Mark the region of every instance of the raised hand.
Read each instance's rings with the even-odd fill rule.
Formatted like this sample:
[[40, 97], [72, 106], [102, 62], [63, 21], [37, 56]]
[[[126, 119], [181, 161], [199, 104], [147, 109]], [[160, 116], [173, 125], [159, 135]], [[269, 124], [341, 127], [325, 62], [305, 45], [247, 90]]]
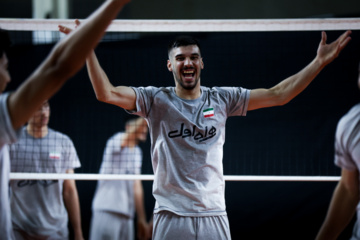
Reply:
[[349, 30], [344, 33], [338, 37], [338, 39], [329, 44], [326, 44], [327, 39], [327, 35], [323, 30], [322, 34], [322, 38], [319, 45], [317, 52], [317, 57], [321, 64], [322, 65], [324, 66], [328, 64], [334, 60], [339, 54], [344, 47], [348, 44], [351, 39], [350, 35], [351, 31]]
[[[62, 25], [58, 25], [58, 27], [59, 31], [65, 34], [69, 34], [73, 29]], [[75, 21], [75, 30], [80, 24], [80, 22], [77, 18]]]

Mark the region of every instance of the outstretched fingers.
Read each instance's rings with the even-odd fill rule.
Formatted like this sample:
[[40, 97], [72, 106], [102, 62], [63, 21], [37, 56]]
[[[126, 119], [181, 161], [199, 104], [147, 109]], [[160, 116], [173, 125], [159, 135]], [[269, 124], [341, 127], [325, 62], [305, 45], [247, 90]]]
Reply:
[[327, 39], [327, 35], [323, 30], [322, 33], [321, 42], [320, 42], [318, 50], [317, 55], [321, 61], [322, 64], [326, 65], [335, 59], [345, 47], [349, 42], [351, 39], [350, 35], [351, 33], [350, 29], [342, 34], [334, 41], [328, 44], [326, 43]]
[[[58, 27], [59, 31], [65, 34], [69, 34], [73, 29], [70, 28], [62, 25], [58, 25]], [[80, 21], [77, 19], [73, 22], [75, 22], [75, 29], [80, 25]]]
[[68, 34], [73, 30], [67, 27], [62, 25], [58, 25], [58, 30], [63, 33], [66, 34]]
[[322, 35], [321, 42], [320, 44], [325, 45], [327, 40], [327, 35], [325, 31], [322, 31]]
[[337, 41], [338, 41], [339, 47], [341, 51], [347, 44], [348, 44], [351, 39], [351, 36], [350, 38], [351, 31], [349, 30], [347, 31], [340, 36]]

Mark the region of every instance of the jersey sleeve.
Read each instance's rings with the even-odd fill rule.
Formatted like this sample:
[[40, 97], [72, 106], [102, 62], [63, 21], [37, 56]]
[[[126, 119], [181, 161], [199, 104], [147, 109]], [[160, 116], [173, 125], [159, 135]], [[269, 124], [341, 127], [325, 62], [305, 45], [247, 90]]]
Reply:
[[13, 128], [9, 113], [7, 106], [7, 99], [9, 95], [9, 93], [2, 93], [4, 94], [0, 94], [0, 147], [1, 147], [6, 144], [10, 144], [16, 142], [20, 133], [20, 129], [16, 130]]
[[69, 137], [65, 136], [63, 144], [64, 144], [64, 148], [63, 148], [65, 159], [64, 157], [65, 162], [65, 166], [64, 167], [66, 170], [71, 169], [73, 169], [81, 167], [81, 164], [75, 147], [72, 141]]
[[352, 156], [349, 141], [351, 142], [350, 135], [346, 132], [349, 131], [345, 125], [343, 118], [338, 124], [336, 131], [335, 140], [335, 154], [334, 161], [336, 166], [352, 171], [352, 170], [356, 170], [357, 168], [356, 164]]
[[[153, 103], [155, 94], [160, 91], [160, 89], [155, 87], [150, 86], [148, 87], [132, 87], [136, 94], [136, 110], [132, 111], [129, 111], [125, 110], [129, 113], [134, 114], [139, 116], [145, 118], [149, 115]], [[169, 91], [165, 89], [164, 89], [162, 90]]]
[[250, 94], [250, 90], [244, 88], [238, 87], [221, 87], [217, 90], [219, 90], [219, 94], [220, 96], [226, 104], [227, 112], [228, 112], [228, 116], [246, 116], [249, 100]]

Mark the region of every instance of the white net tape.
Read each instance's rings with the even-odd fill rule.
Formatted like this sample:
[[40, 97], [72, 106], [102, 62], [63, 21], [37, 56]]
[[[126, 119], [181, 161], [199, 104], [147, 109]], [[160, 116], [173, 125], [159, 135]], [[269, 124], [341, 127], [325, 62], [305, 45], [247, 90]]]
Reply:
[[[322, 19], [285, 19], [241, 20], [114, 20], [107, 31], [112, 32], [227, 32], [250, 31], [311, 31], [334, 30], [360, 30], [360, 18], [326, 18]], [[57, 27], [59, 24], [64, 25], [72, 26], [75, 20], [53, 19], [48, 20], [36, 19], [0, 19], [0, 27], [7, 30], [24, 31], [58, 31]]]
[[[10, 178], [19, 180], [22, 179], [34, 180], [45, 179], [64, 179], [87, 180], [138, 180], [150, 181], [154, 180], [154, 175], [148, 175], [144, 174], [140, 175], [124, 174], [65, 174], [43, 173], [10, 173]], [[337, 176], [243, 176], [225, 175], [224, 177], [225, 181], [337, 181], [341, 178]]]

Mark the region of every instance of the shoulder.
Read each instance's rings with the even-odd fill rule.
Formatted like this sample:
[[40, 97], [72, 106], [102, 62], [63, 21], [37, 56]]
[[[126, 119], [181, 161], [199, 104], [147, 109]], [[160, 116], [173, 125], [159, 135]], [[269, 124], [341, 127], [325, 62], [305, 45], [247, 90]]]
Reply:
[[210, 87], [201, 87], [202, 91], [210, 95], [215, 95], [225, 97], [243, 95], [241, 94], [245, 94], [250, 91], [249, 90], [241, 87], [229, 87], [225, 86], [219, 87], [215, 86], [215, 87], [208, 88]]
[[163, 93], [168, 94], [172, 92], [173, 91], [173, 87], [160, 87], [148, 86], [146, 87], [132, 87], [136, 93], [140, 92], [155, 96], [156, 95], [159, 93]]
[[351, 133], [352, 132], [358, 132], [356, 131], [360, 130], [360, 104], [357, 104], [351, 108], [344, 116], [342, 116], [338, 123], [337, 128], [337, 134], [342, 134], [343, 132], [347, 132]]
[[124, 132], [118, 132], [114, 134], [109, 138], [108, 137], [107, 144], [108, 145], [119, 145], [119, 144], [123, 138], [124, 136]]
[[360, 103], [354, 106], [343, 116], [341, 118], [339, 122], [339, 125], [343, 124], [347, 124], [353, 122], [357, 120], [360, 121]]
[[1, 105], [6, 104], [7, 99], [10, 93], [8, 92], [3, 92], [5, 93], [0, 93], [0, 103], [3, 104]]
[[124, 132], [118, 132], [114, 134], [107, 140], [109, 141], [113, 141], [122, 139], [122, 138], [124, 134]]
[[48, 134], [49, 138], [54, 138], [52, 139], [58, 140], [72, 142], [71, 138], [67, 135], [63, 133], [50, 128], [48, 130]]
[[3, 129], [10, 128], [11, 124], [10, 118], [7, 106], [7, 99], [9, 94], [7, 93], [1, 93], [0, 96], [0, 121], [1, 125], [0, 126], [0, 130]]

